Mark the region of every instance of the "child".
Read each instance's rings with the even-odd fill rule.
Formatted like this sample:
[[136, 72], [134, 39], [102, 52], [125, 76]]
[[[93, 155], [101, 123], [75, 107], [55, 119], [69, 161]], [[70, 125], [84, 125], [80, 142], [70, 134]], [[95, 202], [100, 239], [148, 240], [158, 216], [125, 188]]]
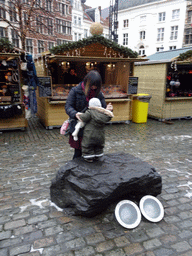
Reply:
[[[92, 98], [89, 102], [89, 109], [84, 113], [79, 113], [77, 114], [80, 119], [85, 123], [85, 126], [83, 134], [82, 145], [82, 155], [85, 160], [89, 162], [93, 162], [93, 159], [97, 159], [103, 155], [103, 151], [105, 140], [104, 130], [105, 124], [111, 120], [114, 116], [112, 112], [106, 109], [101, 107], [101, 103], [99, 99], [97, 98]], [[79, 126], [78, 123], [77, 126]]]

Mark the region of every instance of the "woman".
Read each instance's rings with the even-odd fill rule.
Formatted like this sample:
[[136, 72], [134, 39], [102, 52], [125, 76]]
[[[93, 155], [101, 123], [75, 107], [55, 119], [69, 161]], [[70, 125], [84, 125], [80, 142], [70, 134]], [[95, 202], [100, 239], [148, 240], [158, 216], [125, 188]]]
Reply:
[[[106, 108], [106, 104], [104, 96], [102, 92], [100, 92], [102, 83], [102, 80], [100, 75], [96, 70], [92, 70], [85, 76], [84, 80], [70, 90], [68, 97], [66, 101], [65, 108], [66, 112], [69, 116], [71, 120], [70, 125], [70, 132], [69, 143], [71, 147], [75, 149], [75, 153], [74, 154], [73, 159], [81, 156], [82, 155], [81, 148], [81, 143], [83, 135], [83, 127], [79, 132], [77, 141], [74, 141], [72, 134], [75, 128], [76, 123], [79, 118], [77, 113], [80, 112], [85, 112], [88, 107], [88, 103], [91, 98], [95, 97], [99, 99], [103, 108]], [[110, 102], [107, 106], [107, 109], [112, 111], [113, 108]]]

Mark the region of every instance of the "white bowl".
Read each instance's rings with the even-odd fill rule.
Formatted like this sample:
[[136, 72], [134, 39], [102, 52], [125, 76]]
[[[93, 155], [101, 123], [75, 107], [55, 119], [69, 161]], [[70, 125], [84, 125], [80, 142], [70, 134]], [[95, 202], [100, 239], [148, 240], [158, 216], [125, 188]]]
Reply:
[[131, 229], [132, 229], [136, 227], [140, 224], [141, 218], [141, 214], [139, 208], [136, 204], [131, 201], [127, 200], [122, 200], [124, 201], [120, 201], [116, 206], [115, 211], [115, 216], [120, 225], [121, 225], [126, 228]]
[[150, 195], [145, 195], [140, 201], [139, 205], [141, 212], [146, 219], [152, 222], [158, 222], [162, 220], [164, 216], [164, 209], [160, 201], [155, 197]]

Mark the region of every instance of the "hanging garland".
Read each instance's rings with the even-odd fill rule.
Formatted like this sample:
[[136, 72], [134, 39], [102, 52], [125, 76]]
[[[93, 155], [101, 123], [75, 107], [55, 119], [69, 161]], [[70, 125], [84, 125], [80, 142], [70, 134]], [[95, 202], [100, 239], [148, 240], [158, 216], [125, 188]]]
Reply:
[[93, 36], [77, 41], [73, 42], [69, 42], [64, 44], [53, 47], [50, 51], [53, 54], [61, 54], [67, 51], [75, 49], [82, 48], [91, 44], [95, 43], [99, 43], [105, 46], [106, 47], [111, 48], [115, 51], [119, 52], [119, 53], [124, 55], [125, 58], [129, 57], [132, 58], [136, 58], [138, 57], [138, 53], [131, 50], [130, 48], [122, 46], [100, 35], [93, 35]]
[[186, 52], [179, 55], [177, 60], [183, 61], [187, 59], [192, 58], [192, 50], [190, 50], [186, 51]]

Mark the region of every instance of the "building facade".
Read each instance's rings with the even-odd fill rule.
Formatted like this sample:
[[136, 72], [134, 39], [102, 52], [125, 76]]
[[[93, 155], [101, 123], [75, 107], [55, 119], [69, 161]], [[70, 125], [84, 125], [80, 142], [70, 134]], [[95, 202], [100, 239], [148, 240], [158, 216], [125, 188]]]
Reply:
[[140, 56], [146, 55], [150, 55], [156, 52], [177, 49], [183, 47], [185, 24], [187, 8], [187, 0], [146, 0], [138, 1], [140, 0], [130, 1], [122, 0], [119, 1], [118, 22], [119, 20], [118, 29], [118, 43], [124, 46], [126, 46], [139, 53]]
[[[40, 0], [36, 1], [32, 9], [31, 7], [34, 1], [30, 0], [22, 0], [20, 16], [17, 6], [18, 1], [2, 0], [0, 2], [0, 38], [6, 37], [13, 43], [15, 47], [21, 49], [25, 48], [26, 51], [30, 53], [35, 57], [40, 56], [42, 52], [47, 51], [53, 47], [67, 42], [80, 40], [81, 39], [90, 36], [89, 28], [92, 23], [96, 21], [102, 23], [104, 27], [104, 34], [107, 38], [108, 32], [108, 22], [103, 19], [100, 14], [100, 8], [92, 8], [84, 4], [84, 1], [78, 0]], [[25, 34], [25, 45], [24, 48], [20, 36], [22, 34], [18, 24], [21, 19]], [[28, 21], [29, 14], [30, 13], [30, 18]], [[92, 10], [91, 12], [86, 10]]]

